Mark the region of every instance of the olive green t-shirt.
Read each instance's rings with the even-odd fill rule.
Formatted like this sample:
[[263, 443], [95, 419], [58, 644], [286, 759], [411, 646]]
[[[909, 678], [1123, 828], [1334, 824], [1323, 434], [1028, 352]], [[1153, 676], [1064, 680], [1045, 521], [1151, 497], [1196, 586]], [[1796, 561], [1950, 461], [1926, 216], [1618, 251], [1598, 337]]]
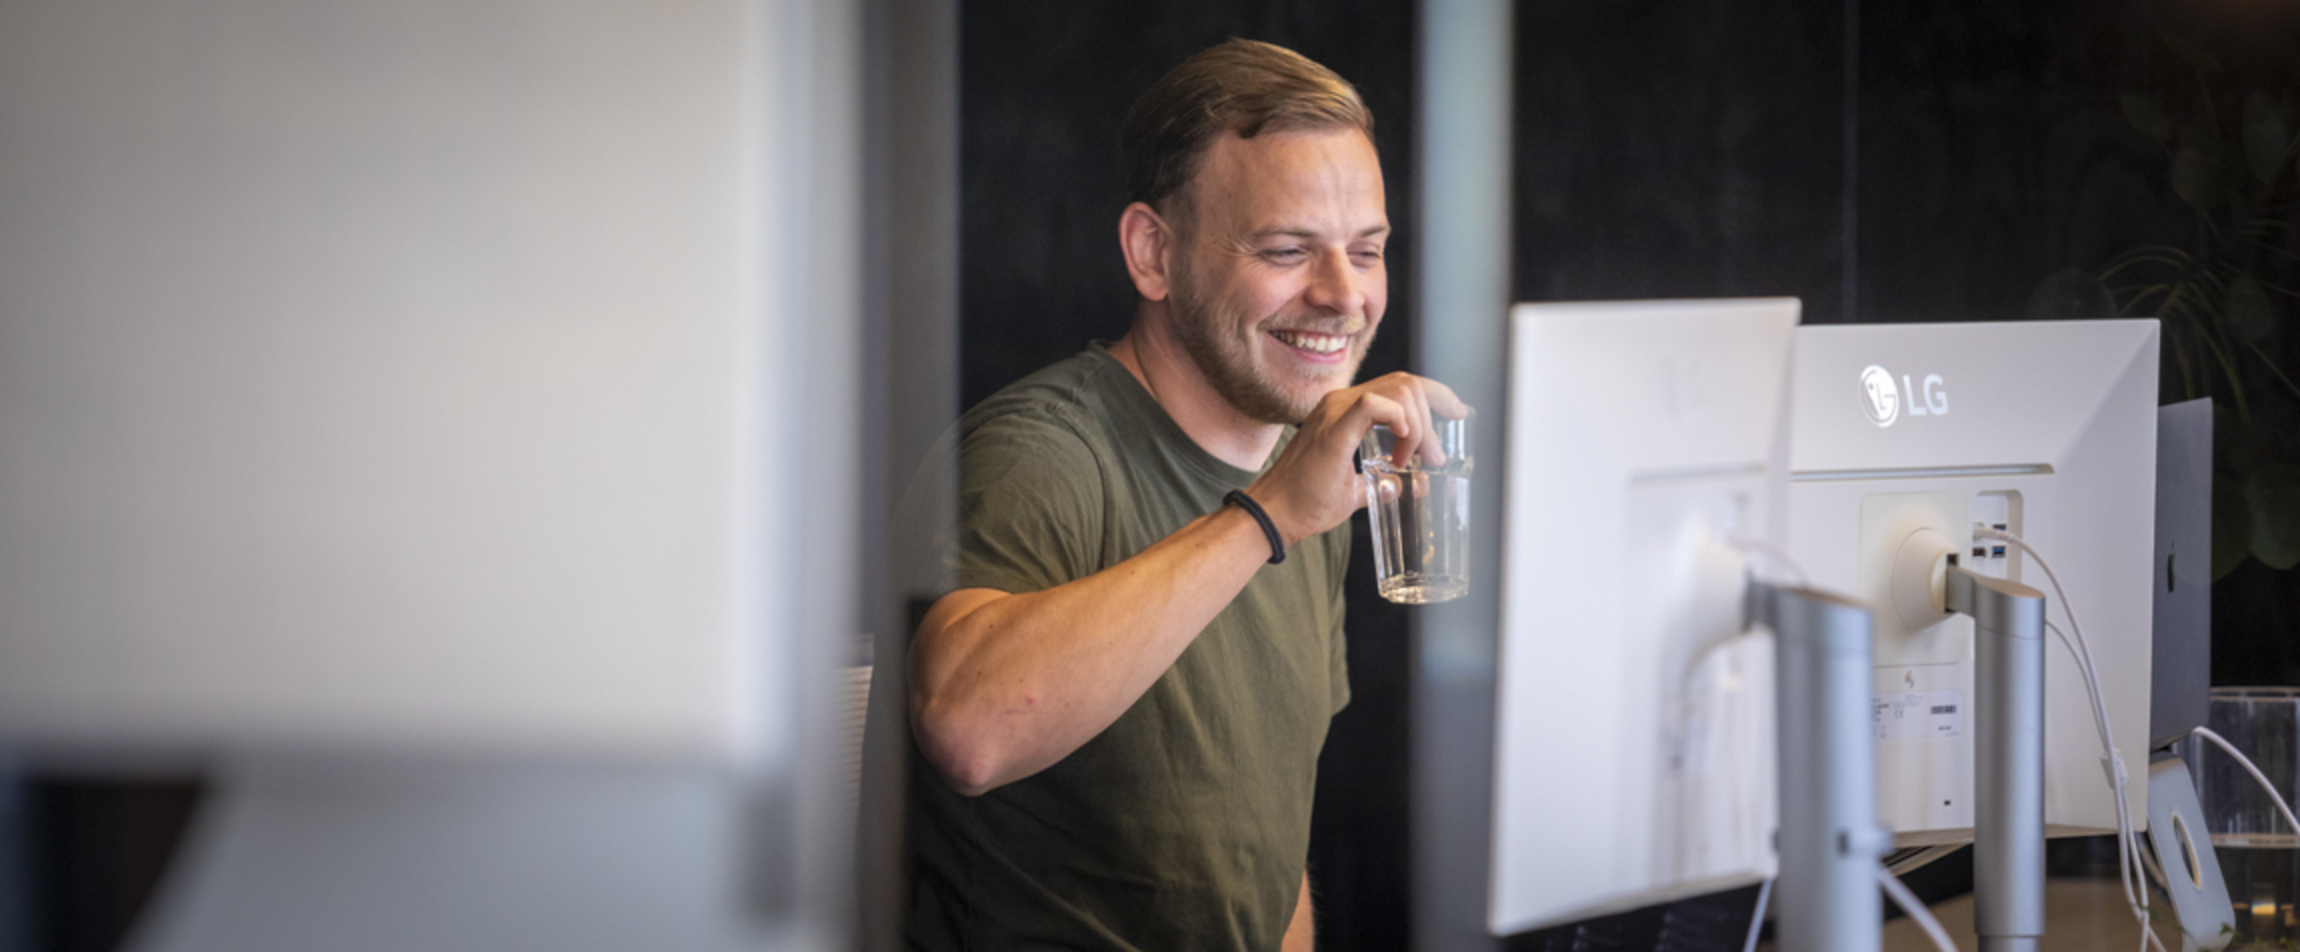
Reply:
[[[1316, 764], [1331, 718], [1348, 700], [1342, 621], [1349, 526], [1297, 544], [1282, 564], [1265, 566], [1141, 698], [1102, 733], [1048, 769], [972, 798], [959, 795], [914, 751], [911, 833], [915, 869], [908, 941], [920, 949], [1277, 950], [1295, 906], [1306, 861]], [[1196, 445], [1100, 344], [1010, 386], [969, 412], [960, 422], [957, 586], [1023, 593], [1049, 588], [1107, 569], [1222, 505], [1224, 493], [1247, 486], [1258, 474], [1227, 465]]]

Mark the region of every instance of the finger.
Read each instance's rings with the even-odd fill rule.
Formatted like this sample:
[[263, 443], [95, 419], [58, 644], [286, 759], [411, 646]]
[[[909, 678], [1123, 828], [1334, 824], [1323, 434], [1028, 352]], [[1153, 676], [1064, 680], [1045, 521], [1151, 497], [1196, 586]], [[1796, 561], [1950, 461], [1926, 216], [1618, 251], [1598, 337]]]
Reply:
[[[1360, 393], [1337, 422], [1336, 430], [1351, 440], [1350, 446], [1354, 447], [1362, 444], [1373, 426], [1380, 425], [1388, 427], [1396, 440], [1402, 441], [1410, 438], [1414, 431], [1409, 413], [1399, 402], [1385, 395], [1368, 391]], [[1394, 466], [1396, 457], [1393, 453], [1392, 462]]]
[[1388, 428], [1391, 438], [1391, 450], [1384, 463], [1391, 468], [1406, 468], [1425, 427], [1426, 413], [1416, 406], [1410, 386], [1411, 376], [1398, 371], [1351, 389], [1350, 413], [1356, 418], [1347, 418], [1361, 444], [1372, 426], [1379, 425]]
[[1421, 406], [1409, 390], [1398, 392], [1386, 398], [1397, 408], [1398, 421], [1387, 423], [1394, 437], [1389, 464], [1399, 469], [1409, 468], [1419, 452], [1428, 431], [1426, 407]]
[[1360, 394], [1338, 422], [1340, 431], [1355, 436], [1361, 443], [1365, 434], [1374, 425], [1384, 425], [1402, 437], [1412, 431], [1411, 417], [1398, 401], [1380, 393], [1366, 392]]
[[1371, 479], [1361, 480], [1361, 484], [1365, 485], [1374, 498], [1369, 498], [1365, 492], [1358, 495], [1358, 508], [1366, 508], [1376, 502], [1386, 505], [1395, 503], [1400, 495], [1400, 476], [1393, 474], [1384, 474], [1376, 473]]
[[1436, 431], [1431, 425], [1428, 405], [1417, 389], [1408, 391], [1408, 398], [1401, 401], [1413, 424], [1417, 437], [1411, 448], [1401, 446], [1399, 458], [1401, 467], [1416, 459], [1434, 465], [1443, 461], [1430, 455], [1438, 450], [1438, 442], [1434, 439]]
[[1447, 461], [1438, 430], [1432, 418], [1429, 400], [1423, 386], [1428, 380], [1407, 376], [1403, 382], [1401, 401], [1414, 424], [1419, 436], [1410, 456], [1401, 453], [1399, 465], [1416, 458], [1431, 466], [1441, 466]]
[[1463, 419], [1474, 415], [1474, 409], [1464, 402], [1447, 386], [1435, 380], [1421, 377], [1422, 390], [1436, 415], [1451, 419]]

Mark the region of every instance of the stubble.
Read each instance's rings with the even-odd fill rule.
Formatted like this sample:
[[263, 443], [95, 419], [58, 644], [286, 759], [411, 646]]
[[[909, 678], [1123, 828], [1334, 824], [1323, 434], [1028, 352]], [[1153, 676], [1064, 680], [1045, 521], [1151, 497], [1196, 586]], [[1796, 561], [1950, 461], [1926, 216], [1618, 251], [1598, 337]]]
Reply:
[[[1187, 261], [1177, 261], [1169, 276], [1169, 311], [1177, 338], [1216, 392], [1244, 416], [1264, 422], [1295, 426], [1307, 417], [1324, 393], [1350, 384], [1363, 357], [1359, 342], [1351, 342], [1352, 359], [1336, 385], [1306, 397], [1298, 397], [1258, 365], [1253, 350], [1262, 332], [1245, 315], [1234, 313], [1214, 295], [1207, 293]], [[1241, 337], [1234, 329], [1254, 325], [1255, 330]]]

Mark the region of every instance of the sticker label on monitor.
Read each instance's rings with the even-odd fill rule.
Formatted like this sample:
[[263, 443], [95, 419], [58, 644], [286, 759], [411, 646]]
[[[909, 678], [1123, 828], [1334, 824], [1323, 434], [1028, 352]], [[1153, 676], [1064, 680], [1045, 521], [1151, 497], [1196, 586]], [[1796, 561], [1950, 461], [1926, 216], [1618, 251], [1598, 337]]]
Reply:
[[1901, 692], [1874, 696], [1875, 736], [1878, 740], [1961, 736], [1965, 712], [1961, 692], [1953, 690]]

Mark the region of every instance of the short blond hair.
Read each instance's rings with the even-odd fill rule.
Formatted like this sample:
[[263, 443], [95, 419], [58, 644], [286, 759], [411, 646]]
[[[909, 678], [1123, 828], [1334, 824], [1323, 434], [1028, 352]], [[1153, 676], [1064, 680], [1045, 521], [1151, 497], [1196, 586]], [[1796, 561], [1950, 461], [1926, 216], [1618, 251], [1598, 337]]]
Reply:
[[[1213, 141], [1228, 132], [1249, 139], [1262, 133], [1323, 129], [1357, 129], [1372, 140], [1373, 118], [1354, 86], [1327, 68], [1291, 50], [1268, 43], [1234, 38], [1191, 56], [1159, 80], [1133, 104], [1122, 130], [1122, 157], [1129, 201], [1143, 202], [1180, 224], [1192, 218], [1186, 192]], [[1168, 201], [1178, 195], [1185, 200], [1180, 206]]]

